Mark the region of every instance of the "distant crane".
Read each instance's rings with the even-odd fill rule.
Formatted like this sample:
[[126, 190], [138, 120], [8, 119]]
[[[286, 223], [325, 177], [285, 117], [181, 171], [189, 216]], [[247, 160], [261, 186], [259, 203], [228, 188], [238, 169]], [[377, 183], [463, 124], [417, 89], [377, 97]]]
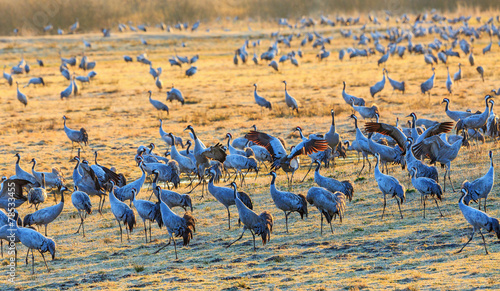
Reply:
[[383, 79], [382, 80], [378, 82], [374, 85], [370, 87], [370, 93], [372, 97], [375, 97], [375, 95], [384, 89], [386, 80], [385, 73], [385, 67], [382, 71], [383, 75]]
[[435, 68], [433, 67], [432, 69], [433, 73], [431, 77], [420, 85], [422, 94], [428, 93], [430, 97], [430, 95], [429, 91], [433, 88], [434, 84], [435, 74]]
[[405, 193], [405, 187], [395, 178], [391, 176], [381, 173], [379, 169], [379, 165], [380, 155], [376, 152], [375, 156], [377, 160], [376, 163], [374, 173], [375, 179], [377, 183], [380, 190], [384, 196], [384, 205], [383, 207], [382, 220], [384, 215], [386, 206], [386, 195], [388, 194], [395, 198], [398, 204], [399, 211], [402, 219], [404, 218], [402, 214], [400, 205], [406, 200]]
[[293, 110], [291, 111], [296, 110], [298, 115], [299, 112], [298, 105], [296, 100], [291, 96], [289, 94], [287, 90], [287, 82], [285, 81], [282, 82], [285, 84], [285, 102], [288, 107], [292, 109]]
[[80, 130], [75, 130], [71, 129], [66, 126], [66, 120], [69, 119], [65, 116], [63, 116], [64, 124], [64, 130], [68, 138], [71, 140], [72, 144], [72, 150], [74, 147], [74, 142], [78, 143], [83, 149], [82, 143], [86, 146], [88, 143], [88, 134], [86, 130], [82, 127]]
[[149, 100], [152, 105], [160, 112], [160, 117], [161, 119], [161, 115], [162, 111], [166, 111], [168, 116], [169, 112], [169, 107], [160, 101], [152, 99], [152, 92], [150, 89], [148, 92], [149, 96]]
[[17, 98], [19, 101], [20, 102], [25, 105], [26, 108], [28, 101], [26, 95], [19, 90], [19, 84], [16, 80], [17, 90]]
[[271, 102], [268, 101], [264, 98], [258, 95], [257, 90], [257, 84], [254, 84], [254, 98], [256, 103], [262, 108], [266, 108], [270, 110], [272, 110], [272, 106]]

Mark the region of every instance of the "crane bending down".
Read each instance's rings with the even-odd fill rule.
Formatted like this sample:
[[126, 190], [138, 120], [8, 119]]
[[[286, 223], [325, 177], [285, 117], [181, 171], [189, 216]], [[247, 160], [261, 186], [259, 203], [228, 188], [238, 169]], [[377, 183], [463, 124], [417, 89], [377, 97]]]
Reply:
[[235, 203], [237, 207], [240, 219], [244, 225], [242, 235], [234, 241], [229, 244], [226, 248], [230, 247], [231, 245], [240, 240], [247, 229], [249, 229], [253, 237], [253, 241], [254, 251], [256, 251], [255, 240], [255, 235], [260, 235], [264, 246], [270, 239], [274, 222], [273, 216], [269, 212], [265, 211], [258, 215], [253, 211], [249, 208], [240, 200], [238, 191], [237, 190], [237, 186], [235, 182], [232, 182], [231, 185], [234, 190], [233, 192]]

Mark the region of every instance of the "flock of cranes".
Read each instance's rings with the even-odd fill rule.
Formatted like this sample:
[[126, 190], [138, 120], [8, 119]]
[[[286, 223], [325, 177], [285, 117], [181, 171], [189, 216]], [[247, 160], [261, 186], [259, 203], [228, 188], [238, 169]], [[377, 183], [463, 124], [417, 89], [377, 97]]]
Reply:
[[[102, 165], [97, 162], [98, 152], [94, 151], [94, 164], [80, 156], [80, 149], [88, 149], [92, 135], [84, 127], [77, 131], [67, 126], [68, 117], [64, 116], [62, 128], [73, 147], [75, 143], [79, 145], [78, 154], [70, 160], [76, 163], [72, 173], [72, 182], [67, 181], [60, 169], [54, 168], [49, 172], [36, 171], [37, 160], [33, 157], [31, 174], [20, 167], [21, 155], [16, 153], [15, 175], [3, 178], [0, 193], [0, 206], [7, 211], [13, 198], [14, 209], [26, 203], [34, 206], [35, 212], [25, 214], [21, 221], [17, 211], [14, 219], [4, 219], [5, 214], [1, 211], [0, 239], [7, 239], [9, 226], [16, 234], [16, 242], [25, 245], [32, 254], [32, 272], [34, 273], [34, 250], [39, 251], [45, 261], [44, 253], [49, 252], [54, 260], [57, 243], [48, 237], [48, 225], [60, 217], [65, 205], [65, 193], [73, 186], [71, 201], [80, 219], [78, 230], [85, 237], [85, 218], [93, 212], [91, 197], [99, 196], [98, 212], [102, 215], [108, 195], [110, 209], [120, 229], [120, 241], [123, 242], [123, 222], [128, 240], [137, 223], [136, 214], [143, 220], [145, 242], [152, 242], [152, 222], [167, 229], [169, 241], [156, 252], [173, 243], [176, 260], [178, 256], [175, 238], [181, 237], [186, 247], [194, 237], [198, 223], [190, 193], [201, 184], [202, 199], [205, 189], [227, 210], [227, 229], [231, 229], [231, 206], [235, 205], [242, 228], [242, 235], [225, 246], [230, 247], [249, 230], [253, 238], [253, 249], [256, 250], [255, 235], [260, 236], [264, 245], [269, 242], [276, 223], [270, 205], [260, 205], [254, 202], [245, 178], [251, 171], [257, 177], [264, 167], [271, 177], [268, 193], [276, 208], [284, 213], [285, 222], [284, 229], [289, 232], [289, 215], [296, 211], [302, 219], [309, 217], [308, 206], [314, 206], [320, 213], [320, 233], [323, 234], [323, 217], [334, 233], [332, 222], [337, 218], [343, 223], [354, 196], [355, 183], [348, 180], [341, 181], [320, 173], [322, 165], [328, 166], [337, 157], [344, 157], [349, 149], [362, 155], [363, 163], [358, 175], [362, 173], [367, 162], [371, 171], [370, 155], [376, 159], [373, 177], [383, 197], [382, 216], [383, 220], [387, 204], [387, 195], [395, 199], [402, 220], [408, 191], [404, 185], [389, 173], [389, 164], [398, 164], [408, 171], [412, 186], [420, 196], [423, 208], [423, 218], [426, 218], [426, 200], [433, 199], [442, 217], [439, 201], [445, 196], [447, 179], [451, 188], [455, 191], [451, 178], [451, 164], [459, 155], [460, 149], [470, 141], [478, 140], [480, 136], [497, 139], [500, 125], [493, 111], [494, 101], [492, 95], [485, 95], [483, 112], [451, 111], [450, 104], [453, 99], [453, 84], [463, 79], [461, 63], [451, 79], [447, 58], [458, 54], [453, 48], [458, 45], [473, 67], [478, 63], [473, 54], [473, 46], [463, 37], [459, 42], [460, 34], [479, 39], [478, 31], [487, 31], [491, 35], [500, 35], [492, 22], [478, 30], [467, 26], [460, 30], [435, 26], [428, 30], [423, 27], [424, 20], [417, 20], [409, 31], [390, 27], [383, 37], [380, 32], [372, 32], [369, 37], [363, 28], [354, 38], [352, 29], [340, 31], [343, 37], [351, 37], [359, 42], [357, 48], [346, 48], [339, 51], [339, 60], [382, 53], [376, 64], [382, 66], [382, 79], [369, 88], [370, 97], [374, 98], [384, 90], [387, 79], [393, 90], [405, 94], [409, 89], [407, 83], [389, 78], [388, 66], [393, 55], [403, 56], [406, 52], [424, 55], [424, 61], [432, 66], [432, 76], [420, 85], [420, 93], [429, 95], [435, 84], [439, 59], [447, 68], [446, 88], [450, 95], [442, 100], [444, 112], [454, 122], [419, 119], [416, 113], [410, 113], [409, 127], [380, 122], [381, 106], [376, 105], [368, 106], [363, 98], [348, 94], [344, 81], [341, 97], [352, 109], [354, 140], [350, 141], [340, 136], [335, 120], [335, 110], [331, 109], [331, 124], [328, 132], [305, 135], [299, 125], [293, 130], [299, 132], [300, 140], [288, 150], [282, 137], [257, 130], [256, 126], [242, 137], [234, 138], [230, 127], [226, 136], [227, 144], [206, 145], [190, 124], [185, 129], [191, 139], [184, 143], [183, 138], [163, 130], [162, 112], [170, 113], [168, 105], [153, 98], [152, 90], [147, 91], [150, 103], [159, 114], [159, 136], [169, 150], [164, 154], [154, 154], [155, 145], [139, 146], [133, 159], [138, 168], [134, 171], [141, 176], [130, 182], [115, 167]], [[486, 213], [486, 200], [492, 190], [495, 177], [492, 151], [489, 151], [490, 168], [485, 175], [471, 182], [463, 181], [458, 207], [473, 230], [467, 246], [477, 230], [482, 236], [486, 253], [488, 253], [481, 229], [494, 232], [500, 238], [499, 221]], [[70, 84], [60, 94], [61, 99], [77, 95], [82, 90], [75, 82], [88, 83], [98, 74], [94, 70], [97, 63], [91, 60], [83, 52], [79, 68], [91, 71], [85, 76], [75, 76], [67, 66], [77, 66], [76, 57], [61, 59], [60, 73]], [[314, 186], [309, 187], [306, 195], [290, 190], [278, 189], [276, 179], [281, 169], [285, 172], [290, 186], [300, 165], [299, 158], [310, 159], [310, 167], [302, 182], [314, 165]], [[276, 34], [274, 43], [260, 57], [277, 71], [287, 60], [299, 67], [296, 56], [303, 57], [302, 49], [288, 52], [275, 62], [283, 44], [290, 48], [294, 37]], [[300, 46], [314, 41], [313, 48], [319, 48], [318, 59], [325, 60], [332, 56], [327, 49], [330, 39], [318, 33], [307, 33]], [[198, 54], [191, 58], [175, 54], [170, 60], [171, 66], [191, 65], [184, 74], [189, 77], [197, 73]], [[284, 103], [294, 115], [299, 116], [305, 106], [289, 94], [287, 81], [283, 81], [284, 87]], [[159, 90], [163, 89], [161, 66], [155, 69], [145, 53], [135, 59], [149, 66], [149, 72]], [[437, 38], [431, 43], [413, 45], [412, 39], [433, 33], [443, 38], [454, 39], [449, 49]], [[29, 73], [31, 69], [24, 60], [2, 75], [9, 85], [13, 84], [12, 75]], [[264, 95], [262, 87], [258, 94], [255, 82], [253, 98], [263, 114], [264, 109], [272, 111], [274, 106]], [[235, 51], [233, 63], [246, 63], [251, 42], [247, 41]], [[182, 92], [173, 85], [166, 95], [165, 101], [186, 103]], [[27, 107], [28, 100], [16, 81], [17, 99]], [[33, 77], [24, 87], [46, 84], [43, 77]], [[48, 203], [48, 194], [52, 194], [56, 203], [56, 193], [60, 194], [59, 204], [43, 207]], [[138, 199], [139, 195], [149, 186], [153, 192], [148, 200]], [[191, 183], [186, 187], [192, 189], [186, 194], [178, 193], [182, 181]], [[436, 162], [446, 169], [440, 184]], [[364, 131], [358, 123], [358, 117], [373, 120], [364, 124]], [[44, 225], [44, 236], [32, 227]], [[484, 82], [484, 68], [478, 65], [477, 70]], [[69, 29], [74, 33], [79, 27], [78, 21]], [[472, 201], [478, 202], [479, 210], [468, 205]], [[222, 178], [231, 185], [216, 185]], [[491, 43], [483, 51], [484, 55], [492, 50]], [[175, 208], [182, 208], [185, 212], [179, 216]], [[132, 62], [133, 58], [125, 55], [124, 62]], [[390, 40], [386, 48], [381, 43], [383, 39]], [[85, 47], [92, 48], [92, 44], [84, 40]], [[258, 215], [254, 210], [262, 208], [266, 209]], [[255, 52], [253, 62], [259, 63]], [[260, 46], [260, 42], [254, 42], [253, 47]], [[376, 50], [369, 47], [372, 40]], [[455, 128], [457, 134], [448, 134]], [[424, 163], [429, 158], [431, 166]], [[408, 46], [400, 45], [407, 40]], [[239, 176], [240, 187], [236, 182]]]

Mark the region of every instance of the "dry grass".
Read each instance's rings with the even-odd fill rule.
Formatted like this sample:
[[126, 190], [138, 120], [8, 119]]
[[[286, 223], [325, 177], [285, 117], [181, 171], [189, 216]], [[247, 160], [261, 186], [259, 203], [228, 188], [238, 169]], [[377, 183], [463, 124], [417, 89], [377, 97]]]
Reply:
[[[458, 194], [446, 192], [441, 206], [446, 217], [440, 219], [435, 205], [428, 208], [428, 218], [423, 220], [419, 194], [408, 190], [408, 201], [403, 206], [404, 220], [399, 219], [396, 202], [389, 200], [385, 219], [381, 221], [382, 197], [370, 171], [357, 178], [361, 166], [353, 152], [345, 160], [338, 160], [334, 169], [322, 169], [322, 175], [354, 181], [355, 194], [342, 225], [335, 221], [334, 234], [319, 235], [319, 213], [311, 207], [309, 217], [302, 221], [294, 214], [290, 216], [290, 234], [284, 233], [284, 214], [275, 208], [269, 192], [269, 176], [249, 177], [244, 190], [251, 195], [257, 212], [272, 211], [276, 221], [271, 241], [253, 253], [250, 233], [229, 249], [226, 244], [242, 232], [236, 225], [236, 208], [231, 208], [233, 229], [227, 231], [226, 210], [209, 194], [200, 200], [201, 190], [193, 191], [194, 215], [197, 219], [197, 231], [189, 247], [178, 247], [179, 260], [175, 261], [172, 245], [156, 255], [151, 254], [167, 240], [166, 230], [152, 226], [153, 242], [145, 245], [142, 222], [138, 222], [129, 242], [120, 243], [118, 227], [107, 202], [103, 215], [93, 214], [86, 221], [86, 239], [74, 233], [79, 223], [74, 207], [68, 202], [61, 216], [49, 226], [49, 235], [57, 242], [56, 260], [48, 262], [52, 272], [47, 273], [39, 255], [35, 255], [37, 275], [31, 276], [31, 266], [19, 265], [17, 289], [129, 289], [140, 290], [163, 289], [266, 289], [349, 290], [394, 289], [403, 290], [456, 289], [498, 289], [500, 247], [492, 235], [485, 235], [491, 255], [486, 256], [477, 236], [460, 255], [453, 254], [471, 233], [457, 206]], [[381, 69], [376, 66], [378, 56], [341, 62], [335, 58], [339, 50], [353, 44], [340, 36], [337, 29], [317, 28], [326, 36], [334, 35], [329, 61], [318, 62], [314, 57], [317, 52], [308, 46], [303, 48], [305, 56], [299, 69], [286, 64], [280, 73], [274, 73], [265, 64], [233, 66], [232, 60], [233, 49], [242, 45], [244, 39], [254, 40], [266, 36], [256, 50], [259, 55], [269, 44], [270, 29], [196, 35], [180, 34], [173, 36], [151, 32], [144, 35], [154, 41], [146, 52], [156, 67], [163, 66], [165, 86], [172, 83], [183, 92], [187, 104], [169, 103], [170, 116], [163, 115], [164, 129], [187, 139], [188, 135], [181, 130], [192, 123], [199, 137], [208, 145], [223, 141], [227, 131], [239, 137], [255, 123], [260, 130], [284, 137], [290, 146], [300, 140], [290, 132], [299, 124], [306, 134], [327, 131], [330, 126], [330, 108], [336, 111], [337, 129], [344, 139], [354, 140], [353, 123], [348, 117], [352, 112], [341, 97], [342, 81], [347, 81], [349, 93], [378, 104], [383, 122], [394, 123], [397, 116], [402, 121], [412, 111], [425, 118], [447, 120], [441, 101], [447, 95], [445, 87], [446, 69], [440, 64], [436, 71], [436, 86], [430, 98], [420, 95], [419, 84], [432, 74], [420, 56], [391, 57], [387, 65], [393, 79], [407, 81], [408, 90], [405, 95], [393, 94], [388, 85], [374, 100], [369, 97], [368, 86], [380, 80]], [[55, 165], [61, 168], [70, 184], [73, 165], [69, 160], [74, 154], [64, 133], [62, 116], [67, 115], [70, 128], [86, 127], [90, 137], [90, 145], [82, 154], [90, 160], [94, 149], [100, 150], [100, 164], [117, 167], [131, 181], [141, 175], [133, 160], [137, 146], [156, 142], [160, 154], [167, 149], [158, 134], [158, 116], [147, 99], [147, 90], [154, 90], [153, 99], [166, 100], [165, 91], [158, 93], [146, 66], [136, 63], [124, 64], [122, 54], [136, 55], [144, 52], [135, 35], [123, 34], [106, 40], [96, 35], [84, 36], [95, 45], [87, 54], [98, 63], [96, 81], [84, 88], [80, 96], [61, 101], [58, 95], [68, 84], [58, 73], [58, 48], [64, 49], [64, 57], [81, 53], [81, 36], [21, 38], [0, 44], [3, 62], [10, 67], [17, 63], [22, 53], [33, 69], [29, 76], [15, 76], [24, 85], [31, 76], [43, 76], [47, 81], [48, 87], [21, 89], [28, 95], [29, 103], [25, 109], [16, 99], [16, 89], [0, 82], [0, 171], [7, 176], [13, 175], [16, 151], [22, 154], [21, 166], [28, 171], [28, 161], [34, 157], [39, 161], [38, 170], [48, 170]], [[483, 96], [497, 86], [500, 67], [498, 46], [494, 45], [492, 54], [476, 55], [476, 62], [485, 68], [487, 76], [483, 84], [475, 71], [475, 67], [463, 66], [464, 80], [455, 86], [456, 93], [450, 97], [452, 109], [483, 110]], [[475, 179], [488, 169], [487, 151], [494, 150], [496, 164], [500, 153], [496, 143], [490, 141], [470, 149], [463, 148], [452, 165], [452, 180], [456, 187], [465, 179]], [[200, 54], [199, 71], [193, 78], [183, 77], [184, 69], [169, 66], [166, 59], [174, 54], [174, 48], [182, 55]], [[290, 94], [301, 103], [301, 114], [292, 113], [285, 107], [282, 81], [287, 79]], [[253, 103], [253, 83], [259, 83], [259, 93], [273, 102], [273, 111], [262, 110]], [[490, 214], [499, 217], [497, 192], [499, 188], [496, 184], [488, 201]], [[314, 183], [309, 177], [303, 184], [296, 183], [287, 190], [305, 194]], [[391, 167], [391, 171], [408, 189], [412, 189], [408, 175], [397, 167]], [[301, 180], [310, 161], [302, 157], [302, 168], [294, 177]], [[458, 62], [466, 63], [466, 59], [450, 59], [450, 72], [456, 72]], [[287, 189], [286, 179], [281, 171], [277, 181], [279, 189]], [[477, 48], [483, 48], [490, 40], [485, 37], [475, 42]], [[41, 69], [35, 65], [34, 58], [42, 58], [47, 66]], [[145, 200], [150, 194], [146, 185], [138, 197]], [[19, 209], [22, 216], [33, 211], [25, 205]], [[413, 41], [428, 43], [432, 37]], [[298, 41], [294, 40], [292, 49], [297, 49]], [[50, 198], [43, 207], [54, 204]], [[26, 248], [20, 247], [21, 258]]]

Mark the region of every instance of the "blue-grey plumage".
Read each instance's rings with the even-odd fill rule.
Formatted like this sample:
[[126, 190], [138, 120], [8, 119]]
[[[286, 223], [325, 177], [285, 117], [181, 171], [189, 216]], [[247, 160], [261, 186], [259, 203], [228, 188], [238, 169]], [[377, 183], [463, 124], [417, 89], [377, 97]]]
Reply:
[[481, 231], [482, 228], [489, 232], [494, 231], [498, 239], [500, 239], [500, 227], [498, 219], [490, 217], [490, 216], [483, 212], [466, 205], [464, 202], [464, 198], [468, 195], [467, 189], [463, 188], [461, 190], [461, 197], [458, 202], [460, 210], [465, 218], [468, 222], [473, 228], [471, 236], [469, 240], [465, 244], [457, 253], [460, 253], [470, 242], [473, 238], [476, 231], [479, 231], [483, 241], [486, 254], [488, 254], [484, 237]]
[[320, 232], [322, 236], [323, 224], [323, 215], [327, 221], [330, 224], [332, 235], [333, 231], [332, 220], [335, 220], [338, 214], [341, 224], [346, 208], [346, 204], [345, 202], [346, 198], [344, 194], [340, 192], [333, 193], [326, 189], [321, 187], [313, 187], [308, 190], [306, 198], [309, 204], [313, 205], [317, 208], [320, 213], [321, 219], [321, 230]]

